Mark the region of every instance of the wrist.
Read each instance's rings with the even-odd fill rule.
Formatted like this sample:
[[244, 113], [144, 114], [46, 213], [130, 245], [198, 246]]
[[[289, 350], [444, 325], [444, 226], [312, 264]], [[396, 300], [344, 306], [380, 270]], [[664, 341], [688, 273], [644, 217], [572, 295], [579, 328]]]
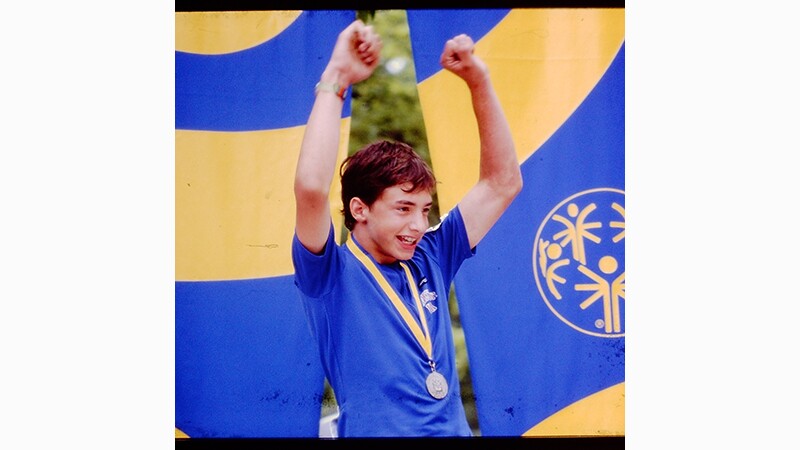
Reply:
[[344, 101], [346, 94], [349, 85], [343, 72], [334, 68], [329, 65], [322, 74], [319, 81], [316, 85], [314, 91], [316, 96], [321, 91], [334, 93]]
[[485, 70], [464, 78], [466, 83], [470, 89], [478, 89], [482, 87], [489, 86], [491, 85], [491, 82], [488, 70]]
[[321, 81], [315, 85], [314, 92], [315, 96], [322, 92], [329, 92], [334, 94], [342, 100], [344, 101], [346, 96], [347, 87], [334, 82], [332, 83]]
[[325, 69], [321, 75], [319, 81], [323, 83], [335, 84], [346, 89], [351, 85], [351, 79], [348, 72], [334, 64], [329, 64]]

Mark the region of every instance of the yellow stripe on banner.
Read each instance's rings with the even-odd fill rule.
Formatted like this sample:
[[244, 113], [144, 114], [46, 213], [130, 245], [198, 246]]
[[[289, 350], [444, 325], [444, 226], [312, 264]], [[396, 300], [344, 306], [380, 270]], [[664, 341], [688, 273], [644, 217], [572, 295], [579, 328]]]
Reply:
[[175, 437], [176, 439], [181, 438], [189, 438], [189, 436], [182, 431], [176, 427], [175, 430]]
[[[176, 130], [175, 237], [176, 281], [202, 281], [247, 279], [287, 275], [294, 272], [291, 260], [291, 240], [293, 236], [296, 210], [293, 189], [294, 175], [305, 126], [283, 129], [252, 132], [219, 132]], [[336, 237], [341, 229], [341, 193], [338, 177], [333, 177], [330, 198]], [[338, 165], [347, 153], [350, 117], [341, 120]]]
[[175, 50], [180, 51], [201, 54], [220, 54], [231, 53], [253, 47], [266, 41], [281, 33], [299, 17], [302, 11], [228, 11], [224, 12], [175, 12]]
[[525, 432], [523, 436], [624, 436], [625, 399], [625, 390], [624, 383], [620, 383], [576, 402], [559, 411]]
[[[493, 83], [511, 128], [519, 161], [525, 161], [556, 131], [581, 103], [606, 71], [624, 42], [624, 9], [599, 9], [566, 8], [562, 9], [514, 9], [489, 33], [476, 44], [476, 53], [488, 64]], [[452, 74], [443, 70], [418, 85], [433, 167], [441, 184], [437, 187], [441, 211], [450, 210], [477, 180], [479, 163], [479, 137], [469, 94], [464, 82]]]

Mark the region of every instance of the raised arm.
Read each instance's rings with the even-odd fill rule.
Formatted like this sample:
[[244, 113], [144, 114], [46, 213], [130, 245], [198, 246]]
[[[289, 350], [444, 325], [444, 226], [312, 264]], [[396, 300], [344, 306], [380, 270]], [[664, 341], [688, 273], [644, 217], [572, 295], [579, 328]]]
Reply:
[[471, 247], [475, 246], [488, 232], [522, 189], [522, 178], [510, 129], [491, 82], [486, 64], [474, 54], [474, 43], [469, 36], [462, 34], [446, 42], [440, 61], [442, 66], [464, 80], [470, 91], [473, 109], [477, 120], [480, 142], [480, 165], [479, 180], [459, 203]]
[[316, 96], [306, 127], [302, 143], [295, 176], [294, 189], [296, 205], [296, 233], [300, 242], [311, 252], [320, 253], [324, 247], [330, 228], [329, 190], [335, 173], [340, 131], [340, 122], [344, 99], [341, 95], [349, 86], [365, 79], [371, 75], [378, 64], [382, 43], [371, 27], [357, 19], [340, 33], [328, 63], [320, 78]]

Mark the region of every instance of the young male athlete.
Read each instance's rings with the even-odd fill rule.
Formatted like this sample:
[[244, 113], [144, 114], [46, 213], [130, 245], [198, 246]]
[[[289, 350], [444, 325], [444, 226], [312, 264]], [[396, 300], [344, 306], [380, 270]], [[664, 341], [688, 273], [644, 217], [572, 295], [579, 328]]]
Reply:
[[480, 176], [476, 184], [436, 227], [429, 229], [428, 216], [436, 181], [428, 165], [404, 143], [378, 142], [367, 146], [345, 160], [340, 169], [345, 226], [351, 232], [345, 244], [336, 245], [329, 207], [329, 190], [335, 170], [344, 93], [348, 87], [369, 77], [378, 65], [382, 41], [372, 28], [357, 20], [341, 32], [319, 82], [301, 148], [295, 179], [296, 227], [292, 250], [296, 283], [319, 350], [324, 371], [334, 391], [339, 408], [338, 431], [339, 437], [471, 436], [461, 400], [450, 317], [447, 303], [450, 284], [463, 261], [475, 254], [475, 248], [522, 188], [522, 179], [510, 131], [490, 81], [486, 64], [473, 54], [474, 42], [463, 33], [445, 42], [440, 64], [465, 81], [469, 89], [480, 135]]

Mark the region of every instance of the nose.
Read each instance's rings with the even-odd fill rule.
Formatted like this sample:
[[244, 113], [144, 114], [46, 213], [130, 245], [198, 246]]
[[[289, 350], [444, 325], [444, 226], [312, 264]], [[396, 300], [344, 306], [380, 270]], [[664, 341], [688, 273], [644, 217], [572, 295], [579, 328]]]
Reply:
[[412, 231], [417, 232], [423, 231], [423, 230], [427, 229], [429, 224], [427, 214], [423, 213], [416, 215], [415, 214], [415, 218], [411, 223], [410, 227]]

